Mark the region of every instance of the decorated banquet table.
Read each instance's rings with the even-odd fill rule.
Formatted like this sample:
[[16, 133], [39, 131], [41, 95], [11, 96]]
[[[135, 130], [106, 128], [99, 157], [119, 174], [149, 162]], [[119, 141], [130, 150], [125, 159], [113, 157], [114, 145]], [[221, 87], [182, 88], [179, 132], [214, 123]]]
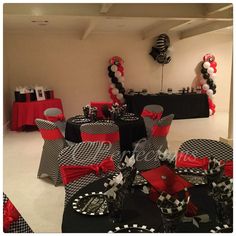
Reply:
[[[121, 151], [131, 151], [133, 150], [132, 145], [132, 143], [137, 141], [144, 137], [146, 137], [146, 131], [144, 122], [142, 117], [139, 117], [139, 119], [134, 121], [115, 120], [115, 124], [119, 127], [120, 139], [120, 143]], [[79, 123], [73, 122], [75, 119], [75, 117], [72, 117], [67, 120], [66, 125], [65, 136], [66, 140], [77, 143], [82, 142], [80, 131], [80, 128], [81, 124]]]
[[[100, 179], [92, 183], [81, 189], [73, 196], [65, 207], [63, 216], [62, 227], [62, 233], [106, 233], [110, 231], [114, 232], [117, 227], [121, 229], [126, 225], [137, 225], [141, 226], [145, 225], [149, 229], [155, 229], [155, 232], [163, 232], [163, 227], [160, 210], [154, 202], [150, 200], [148, 196], [142, 192], [136, 187], [133, 192], [127, 194], [124, 203], [124, 207], [122, 213], [123, 220], [119, 223], [113, 223], [108, 214], [100, 215], [87, 215], [76, 211], [73, 207], [75, 200], [87, 194], [87, 193], [104, 191], [104, 185], [105, 179]], [[198, 215], [205, 214], [209, 214], [210, 221], [206, 223], [199, 223], [199, 228], [195, 226], [192, 222], [185, 223], [181, 222], [177, 227], [176, 232], [184, 232], [192, 233], [203, 232], [207, 233], [216, 226], [216, 212], [214, 203], [211, 197], [208, 196], [207, 187], [206, 185], [195, 186], [189, 189], [191, 195], [191, 199], [198, 208]], [[124, 229], [123, 232], [129, 232]]]
[[152, 104], [156, 104], [161, 105], [164, 109], [163, 117], [164, 116], [171, 114], [175, 115], [174, 119], [181, 119], [196, 118], [209, 117], [209, 111], [208, 96], [205, 94], [197, 94], [193, 93], [185, 94], [161, 94], [151, 94], [143, 95], [141, 94], [125, 95], [125, 99], [128, 107], [129, 112], [133, 112], [137, 115], [141, 115], [144, 106]]
[[40, 101], [20, 102], [14, 102], [13, 104], [12, 113], [11, 130], [15, 131], [19, 131], [20, 130], [26, 125], [36, 125], [35, 123], [35, 119], [38, 118], [45, 119], [44, 112], [47, 108], [52, 108], [52, 107], [61, 109], [63, 112], [63, 109], [61, 99], [49, 99]]

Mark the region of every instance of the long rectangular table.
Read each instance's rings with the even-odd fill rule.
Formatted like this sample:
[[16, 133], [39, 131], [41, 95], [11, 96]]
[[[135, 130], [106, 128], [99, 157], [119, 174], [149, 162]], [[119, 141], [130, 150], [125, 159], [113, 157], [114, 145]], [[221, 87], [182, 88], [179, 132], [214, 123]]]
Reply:
[[16, 131], [17, 131], [21, 130], [24, 125], [36, 125], [35, 123], [35, 119], [38, 118], [45, 119], [44, 112], [47, 108], [51, 108], [53, 107], [61, 109], [63, 112], [62, 102], [61, 104], [61, 99], [49, 99], [47, 100], [40, 101], [22, 102], [14, 102], [13, 104], [12, 113], [11, 130]]
[[173, 113], [175, 115], [175, 119], [183, 119], [196, 118], [209, 117], [209, 111], [208, 96], [205, 94], [193, 94], [172, 94], [171, 95], [167, 94], [153, 94], [145, 95], [139, 94], [129, 95], [125, 95], [125, 99], [128, 107], [129, 112], [136, 113], [134, 114], [140, 115], [145, 105], [156, 104], [161, 105], [164, 109], [163, 116], [165, 116]]

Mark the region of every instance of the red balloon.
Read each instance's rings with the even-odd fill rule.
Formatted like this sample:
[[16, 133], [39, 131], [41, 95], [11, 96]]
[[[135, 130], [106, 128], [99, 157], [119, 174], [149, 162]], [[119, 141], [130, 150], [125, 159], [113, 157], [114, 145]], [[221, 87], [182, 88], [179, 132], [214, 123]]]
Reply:
[[213, 62], [210, 62], [210, 66], [214, 68], [215, 66], [216, 68], [217, 64], [215, 61], [211, 61]]
[[123, 66], [118, 66], [118, 71], [123, 72], [124, 70]]
[[217, 71], [217, 69], [216, 68], [212, 68], [214, 69], [214, 73], [218, 72]]

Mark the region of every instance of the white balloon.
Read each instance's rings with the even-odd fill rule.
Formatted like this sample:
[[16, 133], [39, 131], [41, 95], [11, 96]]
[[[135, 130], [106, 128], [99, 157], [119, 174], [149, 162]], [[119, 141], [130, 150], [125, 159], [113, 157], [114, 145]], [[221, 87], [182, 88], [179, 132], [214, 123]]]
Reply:
[[118, 78], [119, 82], [124, 82], [125, 81], [123, 76]]
[[207, 61], [203, 63], [203, 67], [206, 69], [208, 69], [210, 67], [210, 63]]
[[118, 93], [116, 97], [120, 100], [123, 99], [123, 94], [119, 93], [119, 95]]
[[119, 90], [115, 88], [112, 89], [112, 94], [115, 95], [117, 95], [119, 92]]
[[111, 89], [115, 88], [115, 84], [111, 83], [110, 88], [113, 88]]
[[205, 84], [202, 86], [203, 90], [208, 91], [209, 89], [209, 85], [207, 84]]
[[206, 92], [209, 97], [212, 98], [213, 94], [213, 90], [209, 89], [208, 88], [207, 92]]
[[206, 84], [206, 80], [202, 78], [201, 80], [200, 78], [200, 84], [202, 85]]
[[121, 72], [120, 71], [116, 71], [115, 74], [116, 77], [119, 78], [122, 76]]
[[212, 73], [211, 75], [210, 73], [210, 78], [214, 80], [216, 77], [216, 73]]
[[209, 115], [212, 116], [213, 114], [213, 112], [210, 108], [209, 110]]
[[111, 67], [111, 71], [116, 72], [118, 69], [119, 68], [115, 65], [112, 65]]
[[207, 71], [210, 75], [214, 73], [214, 69], [211, 67], [210, 66], [207, 70]]

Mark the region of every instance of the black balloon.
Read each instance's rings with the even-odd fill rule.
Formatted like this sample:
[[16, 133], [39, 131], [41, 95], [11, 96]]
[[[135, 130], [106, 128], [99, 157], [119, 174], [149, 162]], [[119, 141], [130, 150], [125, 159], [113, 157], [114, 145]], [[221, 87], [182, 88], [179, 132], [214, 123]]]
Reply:
[[150, 53], [149, 53], [153, 58], [155, 61], [156, 59], [159, 54], [159, 50], [156, 48], [152, 47], [152, 49]]
[[118, 91], [123, 94], [125, 93], [125, 90], [126, 89], [122, 88]]
[[122, 84], [120, 82], [116, 82], [118, 83], [115, 83], [115, 85], [118, 90], [122, 89]]
[[111, 66], [108, 66], [108, 68], [107, 68], [110, 74], [111, 71], [112, 73], [111, 67], [113, 65], [109, 65]]
[[213, 80], [209, 78], [208, 80], [207, 78], [207, 83], [210, 87], [211, 86], [215, 83], [214, 82]]
[[204, 73], [206, 74], [203, 74], [203, 78], [207, 80], [208, 78], [209, 80], [210, 75], [208, 73]]
[[112, 78], [115, 76], [115, 73], [113, 72], [109, 72], [108, 75], [111, 79]]
[[207, 73], [207, 69], [203, 68], [201, 70], [202, 75], [203, 74]]
[[111, 80], [113, 84], [116, 84], [118, 81], [119, 80], [115, 77], [112, 77]]

